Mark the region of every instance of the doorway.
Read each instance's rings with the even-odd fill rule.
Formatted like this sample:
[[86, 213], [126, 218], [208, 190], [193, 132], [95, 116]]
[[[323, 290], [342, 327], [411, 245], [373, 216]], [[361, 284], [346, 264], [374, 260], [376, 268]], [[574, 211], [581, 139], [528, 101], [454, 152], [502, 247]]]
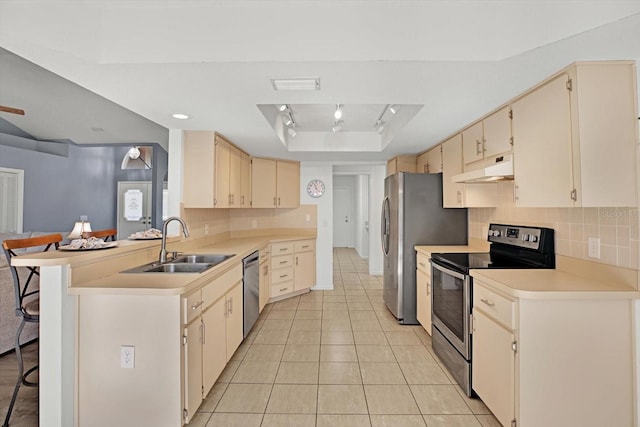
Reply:
[[125, 239], [133, 233], [146, 230], [150, 228], [152, 223], [152, 183], [148, 181], [141, 181], [137, 182], [129, 181], [120, 181], [118, 184], [118, 200], [117, 207], [118, 217], [117, 221], [118, 239]]
[[351, 206], [353, 200], [352, 195], [351, 187], [335, 186], [333, 192], [333, 247], [353, 247], [351, 236], [352, 235], [351, 228], [352, 219]]
[[0, 168], [0, 232], [7, 233], [21, 233], [23, 225], [24, 171], [18, 169]]

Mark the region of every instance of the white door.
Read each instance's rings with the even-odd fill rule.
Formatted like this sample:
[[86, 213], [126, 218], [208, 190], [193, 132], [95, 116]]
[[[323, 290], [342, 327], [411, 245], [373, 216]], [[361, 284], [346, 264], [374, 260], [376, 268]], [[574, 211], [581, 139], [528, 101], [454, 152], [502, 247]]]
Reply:
[[352, 221], [351, 214], [351, 204], [352, 196], [350, 187], [335, 187], [333, 193], [333, 247], [352, 247], [351, 238], [351, 225]]
[[0, 232], [11, 233], [22, 233], [24, 172], [23, 170], [4, 168], [0, 168]]
[[118, 239], [125, 239], [133, 233], [151, 228], [152, 196], [152, 183], [143, 181], [139, 182], [127, 182], [123, 181], [118, 183], [118, 219], [117, 223], [118, 235]]

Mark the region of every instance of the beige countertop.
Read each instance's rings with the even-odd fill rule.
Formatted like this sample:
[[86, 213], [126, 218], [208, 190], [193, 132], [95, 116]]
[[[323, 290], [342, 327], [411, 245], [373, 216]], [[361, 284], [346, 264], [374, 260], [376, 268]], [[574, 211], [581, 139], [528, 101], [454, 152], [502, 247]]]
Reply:
[[70, 265], [73, 277], [77, 268], [77, 276], [87, 279], [73, 280], [68, 290], [70, 294], [108, 294], [131, 295], [179, 295], [188, 293], [207, 283], [241, 263], [242, 259], [262, 247], [274, 242], [312, 239], [316, 238], [307, 234], [276, 234], [262, 236], [228, 239], [196, 247], [181, 248], [180, 246], [189, 245], [189, 240], [182, 241], [177, 237], [168, 239], [174, 244], [167, 250], [176, 250], [192, 254], [235, 254], [233, 257], [201, 273], [122, 273], [122, 271], [156, 260], [160, 249], [160, 240], [146, 241], [136, 241], [120, 240], [115, 248], [93, 251], [55, 251], [24, 255], [13, 259], [13, 264], [19, 266], [45, 266]]
[[470, 239], [469, 244], [467, 245], [416, 245], [414, 248], [416, 251], [428, 256], [432, 253], [471, 252], [488, 252], [490, 244], [486, 241], [478, 239]]
[[583, 277], [564, 271], [555, 269], [476, 269], [471, 271], [471, 276], [475, 279], [484, 283], [507, 295], [517, 298], [534, 299], [605, 299], [609, 298], [622, 299], [635, 299], [640, 298], [640, 292], [626, 284], [615, 280], [602, 280]]

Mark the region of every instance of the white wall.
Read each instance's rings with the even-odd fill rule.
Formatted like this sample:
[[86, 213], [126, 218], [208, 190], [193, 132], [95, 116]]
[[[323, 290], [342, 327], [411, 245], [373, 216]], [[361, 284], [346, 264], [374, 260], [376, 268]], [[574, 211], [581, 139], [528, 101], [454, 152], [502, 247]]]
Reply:
[[[301, 162], [300, 169], [300, 203], [304, 205], [317, 205], [317, 231], [316, 254], [316, 276], [317, 280], [316, 285], [313, 289], [333, 289], [333, 181], [332, 164], [324, 162]], [[312, 198], [306, 192], [306, 185], [313, 179], [319, 179], [324, 182], [326, 191], [322, 197], [318, 198]]]
[[356, 232], [356, 250], [361, 257], [366, 259], [369, 255], [369, 217], [369, 181], [367, 175], [358, 175], [356, 178], [357, 198], [356, 202], [357, 210], [357, 222], [358, 226]]
[[[168, 154], [168, 191], [167, 212], [162, 213], [168, 217], [175, 216], [180, 216], [180, 206], [182, 198], [183, 178], [183, 131], [178, 129], [169, 129]], [[178, 223], [174, 221], [169, 226], [167, 234], [170, 235], [179, 234], [181, 230]]]

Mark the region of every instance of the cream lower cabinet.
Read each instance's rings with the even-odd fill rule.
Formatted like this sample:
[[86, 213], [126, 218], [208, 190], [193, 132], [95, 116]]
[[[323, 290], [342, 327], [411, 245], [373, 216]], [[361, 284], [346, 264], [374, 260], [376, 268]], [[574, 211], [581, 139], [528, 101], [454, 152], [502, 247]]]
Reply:
[[601, 298], [593, 294], [583, 296], [578, 292], [567, 295], [553, 294], [545, 298], [529, 293], [531, 297], [514, 298], [475, 277], [473, 284], [472, 346], [473, 350], [472, 388], [493, 413], [503, 426], [532, 427], [554, 427], [577, 426], [583, 427], [624, 426], [630, 427], [634, 425], [635, 400], [634, 395], [634, 300], [612, 296]]
[[308, 289], [315, 284], [316, 276], [315, 247], [315, 238], [306, 240], [274, 243], [270, 245], [270, 260], [271, 298], [285, 297], [287, 294], [291, 294]]
[[429, 335], [431, 335], [431, 283], [429, 257], [421, 253], [417, 253], [416, 263], [417, 267], [416, 272], [416, 309], [417, 319]]
[[183, 334], [184, 359], [183, 388], [183, 415], [185, 424], [192, 418], [204, 398], [209, 392], [222, 371], [243, 339], [243, 316], [242, 267], [239, 265], [183, 299], [184, 320], [186, 324]]
[[270, 277], [270, 253], [268, 245], [259, 249], [259, 311], [262, 312], [270, 297], [270, 288], [271, 284]]

